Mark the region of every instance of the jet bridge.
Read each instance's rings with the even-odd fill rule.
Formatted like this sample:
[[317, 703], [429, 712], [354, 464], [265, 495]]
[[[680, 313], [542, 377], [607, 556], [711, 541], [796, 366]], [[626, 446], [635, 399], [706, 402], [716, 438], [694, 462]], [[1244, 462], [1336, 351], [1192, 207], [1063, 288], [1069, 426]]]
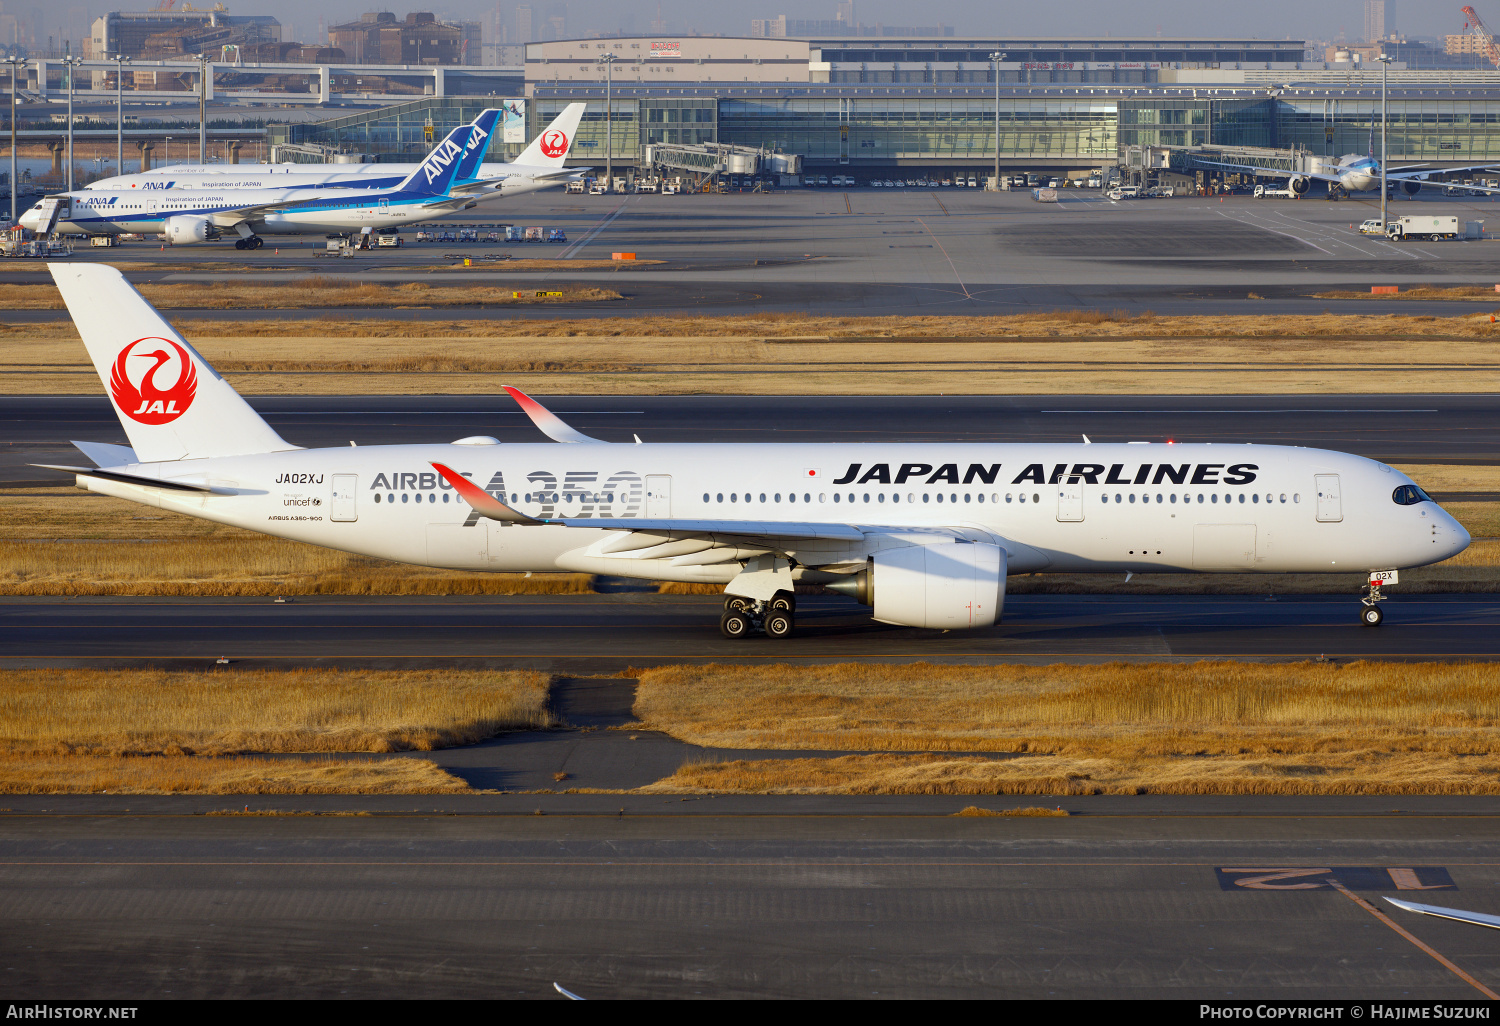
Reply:
[[801, 157], [795, 154], [769, 153], [765, 149], [714, 143], [695, 145], [652, 143], [645, 148], [645, 160], [648, 166], [686, 172], [695, 175], [695, 189], [710, 177], [721, 174], [752, 175], [759, 173], [796, 173], [800, 171]]

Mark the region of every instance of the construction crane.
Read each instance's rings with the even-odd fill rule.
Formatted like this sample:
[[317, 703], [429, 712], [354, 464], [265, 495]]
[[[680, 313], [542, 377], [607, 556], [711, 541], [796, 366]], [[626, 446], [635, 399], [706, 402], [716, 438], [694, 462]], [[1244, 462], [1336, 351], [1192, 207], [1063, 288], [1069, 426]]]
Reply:
[[170, 11], [177, 0], [159, 0], [152, 9], [154, 12], [163, 12]]
[[1465, 33], [1474, 35], [1481, 39], [1484, 49], [1484, 54], [1496, 69], [1500, 69], [1500, 48], [1493, 35], [1484, 24], [1481, 18], [1472, 6], [1465, 6], [1461, 8], [1465, 16]]

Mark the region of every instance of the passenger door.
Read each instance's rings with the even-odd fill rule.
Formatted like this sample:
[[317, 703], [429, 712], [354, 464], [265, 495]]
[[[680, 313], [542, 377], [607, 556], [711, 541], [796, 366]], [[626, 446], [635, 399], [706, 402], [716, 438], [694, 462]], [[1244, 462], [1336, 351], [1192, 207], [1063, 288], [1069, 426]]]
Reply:
[[645, 480], [646, 489], [645, 518], [666, 518], [671, 516], [671, 477], [667, 475], [648, 475]]
[[1316, 475], [1315, 480], [1317, 495], [1316, 518], [1318, 522], [1338, 522], [1342, 521], [1340, 481], [1339, 475]]
[[1080, 522], [1084, 520], [1083, 499], [1083, 484], [1058, 484], [1058, 501], [1057, 520], [1061, 522]]
[[357, 474], [333, 474], [332, 479], [332, 494], [330, 514], [330, 520], [337, 522], [352, 522], [358, 519], [356, 500], [357, 486]]

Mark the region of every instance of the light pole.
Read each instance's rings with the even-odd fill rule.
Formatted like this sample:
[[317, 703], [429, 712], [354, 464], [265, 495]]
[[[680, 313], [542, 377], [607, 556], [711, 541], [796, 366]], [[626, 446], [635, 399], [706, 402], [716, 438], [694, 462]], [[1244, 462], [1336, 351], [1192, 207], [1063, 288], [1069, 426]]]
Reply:
[[613, 53], [605, 53], [597, 59], [603, 65], [606, 76], [606, 179], [609, 192], [613, 192], [612, 155], [612, 65], [618, 58]]
[[164, 144], [163, 167], [170, 166], [170, 142], [172, 141], [172, 137], [168, 136], [164, 136]]
[[1387, 94], [1388, 68], [1393, 58], [1386, 54], [1382, 54], [1377, 58], [1382, 64], [1381, 123], [1382, 146], [1380, 167], [1381, 187], [1381, 224], [1383, 232], [1388, 230], [1387, 210], [1388, 196], [1387, 167]]
[[116, 53], [112, 59], [117, 63], [117, 164], [116, 175], [123, 175], [123, 67], [131, 62], [131, 58], [122, 54]]
[[17, 79], [19, 68], [25, 64], [25, 58], [10, 54], [3, 60], [11, 66], [10, 143], [11, 166], [10, 175], [10, 204], [11, 226], [16, 226], [18, 213], [17, 204], [18, 176], [17, 163], [17, 133], [16, 116]]
[[200, 53], [194, 55], [194, 59], [198, 62], [200, 71], [199, 80], [200, 115], [199, 138], [199, 161], [201, 165], [207, 165], [206, 152], [206, 96], [208, 88], [208, 78], [211, 73], [211, 58], [204, 54]]
[[1007, 53], [996, 51], [990, 54], [989, 58], [994, 67], [995, 81], [995, 113], [994, 120], [995, 142], [994, 178], [994, 185], [997, 192], [1000, 187], [1000, 62], [1006, 59]]
[[73, 137], [74, 133], [73, 106], [74, 80], [75, 69], [83, 64], [83, 60], [76, 56], [70, 55], [63, 58], [67, 80], [67, 142], [66, 149], [67, 169], [65, 178], [67, 191], [72, 193], [74, 185], [73, 175], [74, 151]]

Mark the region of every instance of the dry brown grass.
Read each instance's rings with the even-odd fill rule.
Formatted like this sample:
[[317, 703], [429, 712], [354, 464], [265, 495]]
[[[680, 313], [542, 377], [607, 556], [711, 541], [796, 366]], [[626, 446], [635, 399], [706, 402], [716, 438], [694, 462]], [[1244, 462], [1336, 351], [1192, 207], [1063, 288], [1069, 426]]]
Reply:
[[1500, 794], [1500, 757], [1371, 751], [1305, 756], [1277, 755], [1157, 758], [1089, 758], [1049, 756], [991, 759], [930, 755], [874, 755], [819, 759], [749, 761], [685, 766], [672, 776], [640, 790], [652, 793], [711, 793], [740, 792], [820, 794], [1042, 795], [1139, 794], [1272, 794], [1327, 795]]
[[[337, 317], [301, 322], [181, 321], [178, 326], [244, 393], [489, 393], [506, 383], [525, 388], [596, 394], [794, 392], [802, 394], [846, 393], [854, 380], [863, 394], [960, 393], [1141, 393], [1474, 391], [1478, 375], [1500, 370], [1494, 327], [1484, 318], [1129, 318], [1075, 311], [1029, 317], [975, 318], [811, 318], [794, 315], [714, 318], [607, 318], [594, 321], [532, 319], [441, 322]], [[94, 393], [101, 387], [70, 324], [0, 325], [0, 393]]]
[[546, 706], [550, 677], [532, 671], [374, 671], [311, 669], [272, 671], [227, 669], [208, 672], [172, 672], [156, 670], [0, 670], [0, 753], [62, 755], [217, 755], [253, 753], [426, 751], [478, 741], [504, 731], [547, 728], [556, 722]]
[[664, 264], [664, 260], [640, 259], [632, 261], [599, 260], [585, 259], [571, 260], [513, 257], [495, 259], [496, 255], [480, 251], [470, 256], [473, 261], [472, 266], [465, 266], [460, 259], [455, 263], [428, 268], [431, 272], [459, 271], [472, 273], [476, 271], [495, 271], [499, 273], [526, 272], [530, 271], [627, 270], [637, 267]]
[[1206, 661], [1192, 664], [1019, 665], [971, 666], [837, 664], [821, 666], [674, 666], [641, 670], [635, 710], [643, 729], [662, 730], [689, 742], [712, 747], [876, 751], [983, 751], [1097, 757], [1269, 755], [1361, 752], [1374, 748], [1462, 756], [1500, 753], [1500, 665], [1484, 663], [1431, 663], [1273, 664]]
[[1432, 492], [1477, 492], [1500, 493], [1500, 465], [1406, 464], [1390, 464], [1396, 469], [1410, 477], [1425, 489]]
[[1368, 291], [1336, 290], [1312, 294], [1313, 298], [1326, 299], [1418, 300], [1444, 300], [1497, 302], [1497, 295], [1493, 286], [1474, 286], [1442, 287], [1421, 286], [1392, 293], [1372, 293]]
[[[199, 283], [140, 284], [138, 290], [154, 307], [164, 310], [187, 309], [232, 310], [246, 309], [369, 308], [432, 308], [466, 306], [515, 306], [623, 299], [615, 290], [562, 284], [541, 286], [528, 282], [499, 286], [433, 286], [420, 281], [393, 286], [347, 280], [337, 277], [313, 276], [287, 284], [234, 284], [219, 282], [208, 288]], [[54, 284], [9, 284], [0, 296], [0, 310], [60, 310], [66, 307]], [[558, 295], [535, 295], [540, 290]]]
[[1060, 808], [1048, 808], [1035, 806], [1000, 810], [994, 810], [971, 805], [952, 815], [956, 817], [1068, 817], [1071, 813]]
[[411, 758], [365, 759], [307, 758], [303, 759], [100, 756], [28, 756], [0, 755], [0, 794], [74, 794], [85, 793], [134, 794], [444, 794], [473, 793], [468, 786], [427, 760]]
[[248, 537], [225, 536], [143, 541], [112, 540], [0, 541], [0, 595], [274, 596], [341, 595], [545, 595], [592, 594], [594, 579], [592, 575], [564, 573], [526, 575], [454, 571], [396, 563], [244, 532]]

